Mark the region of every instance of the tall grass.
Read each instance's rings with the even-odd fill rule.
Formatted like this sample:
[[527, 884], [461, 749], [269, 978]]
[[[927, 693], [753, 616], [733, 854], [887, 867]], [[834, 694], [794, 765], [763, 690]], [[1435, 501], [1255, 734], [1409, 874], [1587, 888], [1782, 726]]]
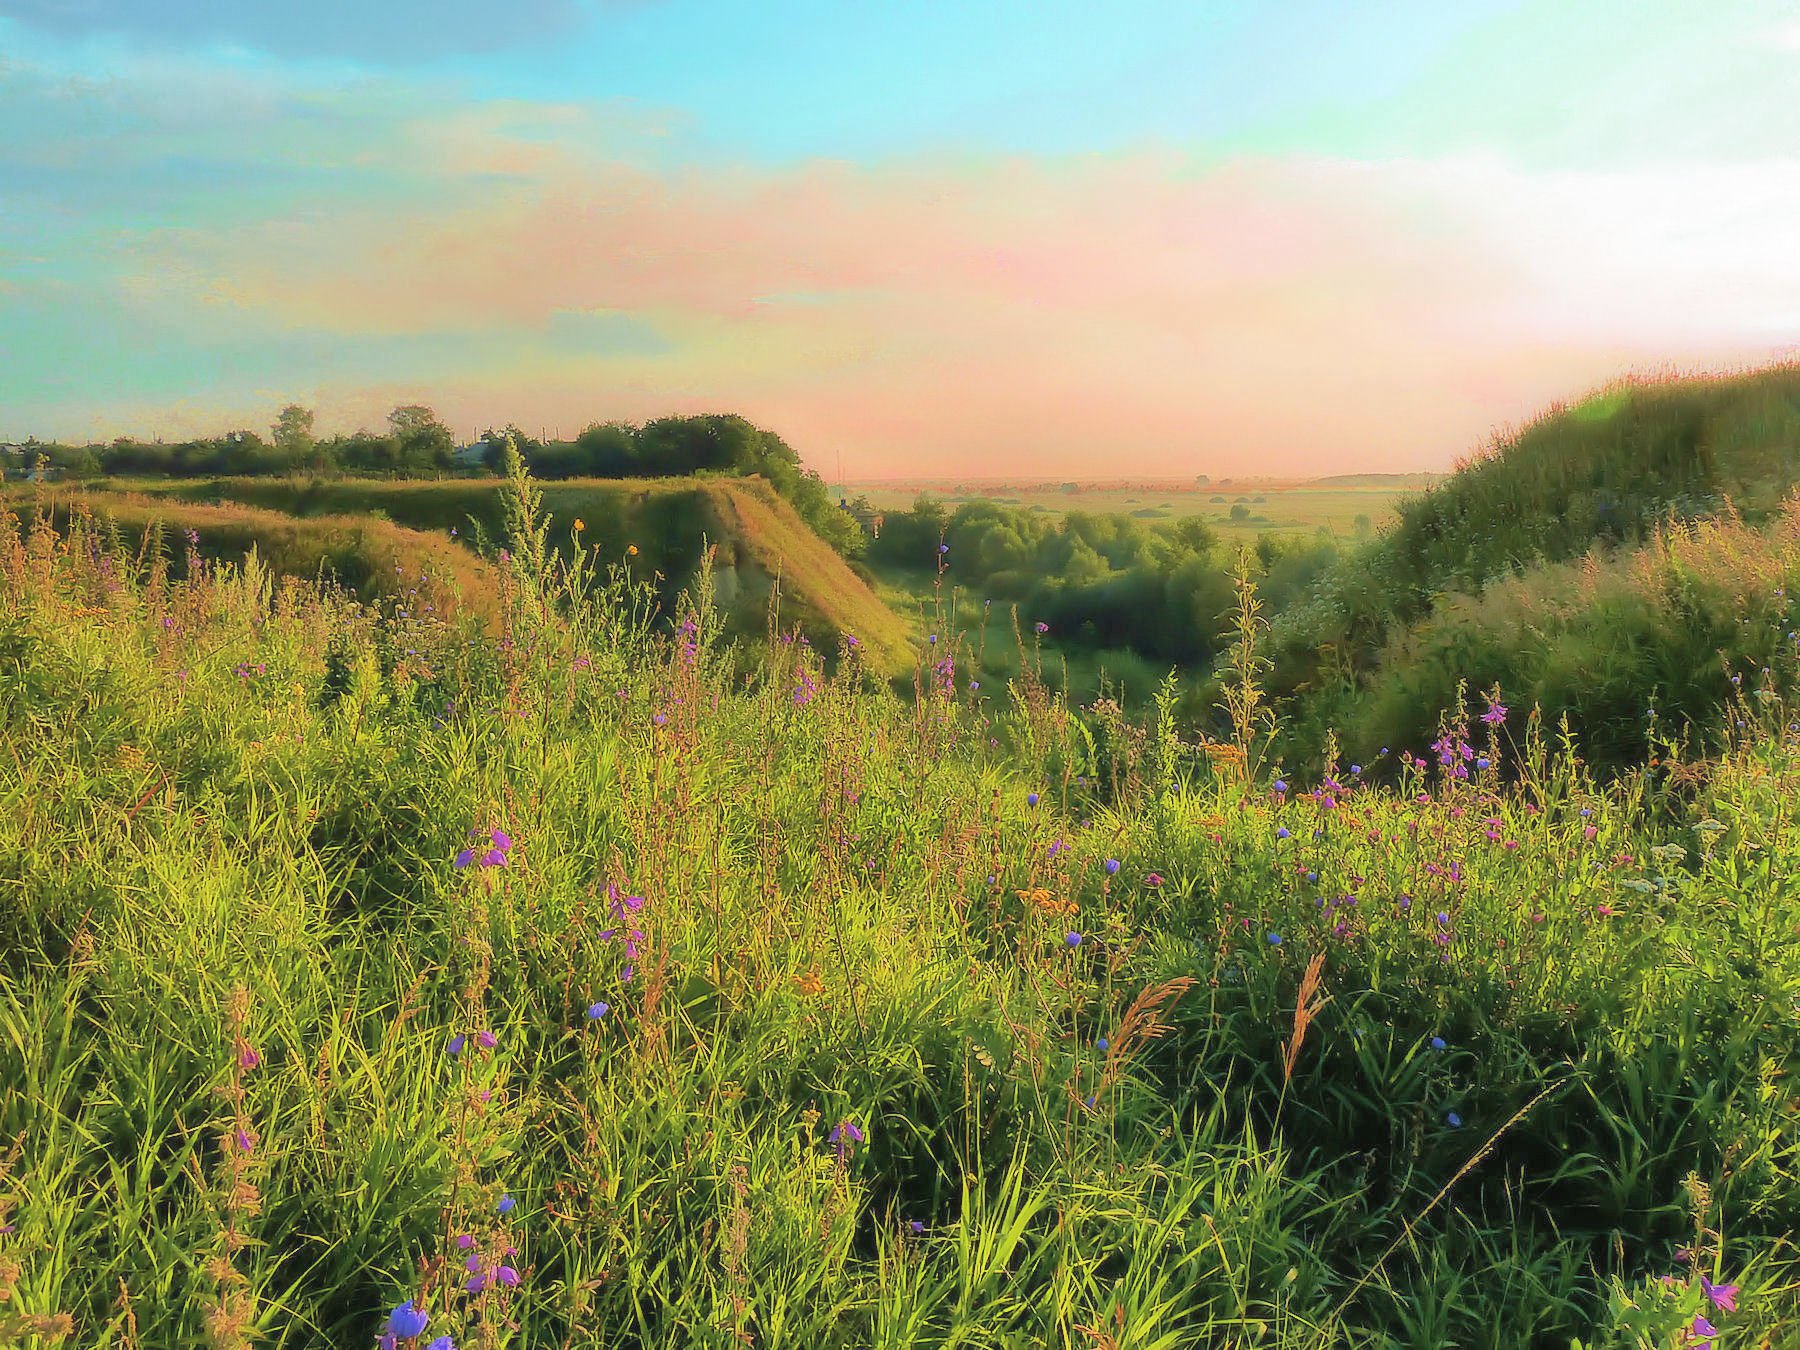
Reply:
[[1607, 782], [1504, 728], [1378, 789], [1341, 763], [1269, 780], [1240, 747], [1196, 748], [1165, 718], [1151, 743], [1105, 709], [1069, 708], [1026, 669], [1005, 696], [940, 679], [928, 651], [911, 700], [794, 636], [742, 678], [702, 580], [670, 633], [647, 624], [642, 588], [580, 541], [535, 562], [529, 483], [513, 477], [514, 532], [494, 542], [494, 629], [315, 586], [276, 587], [257, 562], [170, 570], [81, 518], [0, 528], [0, 1142], [0, 1324], [21, 1344], [368, 1346], [405, 1302], [459, 1346], [718, 1345], [1492, 1346], [1681, 1344], [1703, 1313], [1744, 1345], [1794, 1324], [1800, 1191], [1800, 968], [1792, 881], [1800, 745], [1779, 702], [1758, 704], [1722, 756], [1674, 777]]

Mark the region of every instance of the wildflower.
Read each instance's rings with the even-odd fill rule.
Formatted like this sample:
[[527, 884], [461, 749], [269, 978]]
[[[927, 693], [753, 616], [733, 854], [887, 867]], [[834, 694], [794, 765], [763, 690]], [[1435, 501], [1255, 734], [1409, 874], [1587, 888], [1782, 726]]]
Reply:
[[1504, 722], [1508, 714], [1507, 707], [1496, 701], [1492, 701], [1481, 717], [1481, 721], [1488, 726], [1498, 726]]
[[1711, 1347], [1719, 1333], [1717, 1327], [1702, 1314], [1696, 1314], [1691, 1327], [1689, 1345], [1695, 1347]]
[[452, 1339], [448, 1334], [436, 1338], [427, 1345], [427, 1350], [456, 1350]]
[[475, 1242], [473, 1235], [469, 1234], [461, 1234], [456, 1237], [455, 1244], [459, 1250], [468, 1250], [474, 1246]]
[[938, 550], [939, 555], [944, 555], [949, 552], [948, 545], [944, 543], [940, 543]]
[[1032, 792], [1027, 795], [1027, 802], [1029, 807], [1036, 807], [1039, 803], [1040, 797], [1038, 793]]
[[578, 517], [573, 521], [572, 528], [574, 532], [579, 533], [585, 530], [585, 522]]
[[1096, 1096], [1091, 1094], [1085, 1099], [1084, 1104], [1087, 1109], [1091, 1110], [1095, 1109], [1096, 1103]]
[[1449, 1111], [1446, 1115], [1446, 1122], [1452, 1128], [1460, 1128], [1463, 1123], [1462, 1117], [1456, 1111]]
[[1077, 932], [1070, 931], [1065, 936], [1065, 942], [1072, 949], [1080, 946], [1083, 940], [1083, 935]]
[[390, 1334], [385, 1333], [377, 1337], [377, 1350], [397, 1350], [398, 1343], [397, 1338]]
[[1432, 1036], [1429, 1042], [1430, 1048], [1435, 1051], [1441, 1052], [1447, 1049], [1447, 1043], [1441, 1036]]
[[400, 1304], [391, 1311], [387, 1323], [388, 1333], [400, 1339], [411, 1339], [423, 1333], [428, 1321], [428, 1314], [416, 1307], [412, 1300], [408, 1299]]
[[503, 1194], [497, 1206], [497, 1212], [504, 1215], [512, 1211], [516, 1204], [516, 1200], [509, 1194]]
[[1151, 888], [1160, 888], [1164, 883], [1164, 878], [1159, 874], [1152, 872], [1147, 875], [1144, 879], [1145, 885]]
[[1277, 779], [1272, 786], [1273, 791], [1278, 794], [1284, 794], [1289, 790], [1289, 785], [1285, 780]]
[[1481, 770], [1488, 770], [1491, 766], [1491, 762], [1488, 757], [1483, 756], [1476, 760], [1476, 767]]
[[914, 1235], [922, 1235], [925, 1231], [925, 1224], [921, 1221], [913, 1220], [908, 1223], [908, 1230]]
[[1104, 863], [1104, 868], [1108, 876], [1116, 875], [1120, 869], [1121, 863], [1115, 859], [1107, 859]]
[[1284, 840], [1291, 837], [1291, 832], [1286, 826], [1278, 827], [1276, 834], [1276, 838]]
[[489, 1030], [484, 1029], [477, 1034], [477, 1044], [484, 1049], [494, 1049], [497, 1043], [497, 1037]]
[[503, 1287], [513, 1288], [520, 1284], [521, 1278], [517, 1270], [509, 1265], [500, 1265], [494, 1272], [495, 1282]]
[[1280, 946], [1283, 940], [1279, 934], [1271, 931], [1267, 936], [1268, 943], [1273, 946]]
[[1052, 841], [1048, 848], [1047, 853], [1048, 857], [1053, 859], [1061, 852], [1067, 851], [1068, 846], [1059, 838]]
[[1718, 1310], [1728, 1313], [1736, 1312], [1736, 1299], [1740, 1286], [1733, 1284], [1714, 1284], [1701, 1275], [1700, 1280], [1704, 1293]]
[[256, 1050], [246, 1044], [241, 1050], [238, 1056], [238, 1065], [245, 1070], [257, 1068], [261, 1062], [260, 1056]]
[[466, 1044], [466, 1035], [460, 1033], [451, 1038], [446, 1051], [453, 1057], [461, 1054]]
[[586, 1011], [586, 1016], [589, 1021], [596, 1021], [605, 1016], [610, 1009], [610, 1005], [603, 1001], [597, 1001], [589, 1005]]
[[484, 1273], [479, 1273], [472, 1276], [465, 1283], [464, 1287], [466, 1292], [473, 1294], [479, 1294], [487, 1288], [490, 1278]]
[[1106, 1053], [1109, 1049], [1109, 1040], [1105, 1037], [1098, 1037], [1095, 1043], [1095, 1047], [1099, 1052]]
[[1046, 622], [1040, 621], [1034, 625], [1035, 632], [1041, 635], [1046, 634], [1049, 630], [1049, 626]]
[[500, 829], [495, 828], [488, 831], [489, 847], [479, 850], [476, 846], [466, 847], [457, 853], [453, 866], [460, 871], [473, 863], [482, 868], [502, 867], [508, 865], [510, 852], [513, 842], [510, 836]]
[[850, 1151], [852, 1145], [865, 1142], [865, 1134], [853, 1121], [845, 1120], [835, 1125], [828, 1136], [828, 1142], [834, 1145], [839, 1163], [843, 1162]]
[[631, 544], [627, 546], [626, 552], [627, 556], [636, 556], [639, 551], [635, 544]]

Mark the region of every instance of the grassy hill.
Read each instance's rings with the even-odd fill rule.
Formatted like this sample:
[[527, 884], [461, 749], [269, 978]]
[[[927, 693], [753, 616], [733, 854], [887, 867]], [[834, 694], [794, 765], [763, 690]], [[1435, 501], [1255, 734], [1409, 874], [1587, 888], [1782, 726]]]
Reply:
[[[46, 538], [70, 535], [72, 522], [83, 522], [83, 535], [100, 545], [119, 544], [135, 557], [147, 557], [145, 544], [158, 536], [172, 576], [187, 576], [190, 558], [239, 563], [254, 549], [263, 567], [279, 577], [333, 580], [368, 601], [421, 592], [426, 604], [488, 620], [496, 611], [496, 576], [480, 557], [440, 533], [405, 528], [381, 517], [349, 513], [297, 517], [252, 506], [185, 501], [166, 494], [14, 486], [0, 492], [0, 510], [14, 511], [27, 538], [40, 521]], [[191, 530], [197, 537], [191, 548], [182, 532]]]
[[[1326, 725], [1336, 726], [1364, 754], [1384, 744], [1422, 750], [1462, 681], [1473, 691], [1496, 682], [1523, 708], [1538, 703], [1552, 726], [1567, 713], [1584, 743], [1615, 760], [1649, 753], [1648, 709], [1654, 704], [1670, 717], [1661, 732], [1687, 722], [1716, 732], [1731, 673], [1757, 673], [1774, 658], [1732, 618], [1730, 634], [1715, 631], [1721, 616], [1768, 611], [1771, 598], [1755, 592], [1765, 569], [1710, 569], [1694, 549], [1722, 549], [1720, 556], [1788, 557], [1792, 532], [1781, 524], [1783, 502], [1800, 478], [1800, 363], [1735, 376], [1621, 382], [1572, 407], [1553, 409], [1437, 485], [1400, 503], [1396, 525], [1325, 574], [1310, 595], [1274, 618], [1271, 644], [1277, 689], [1294, 699], [1298, 752], [1316, 752]], [[1691, 603], [1697, 584], [1706, 603]]]
[[[572, 545], [574, 520], [584, 522], [583, 543], [606, 559], [624, 562], [636, 575], [655, 583], [666, 604], [696, 573], [704, 543], [716, 545], [714, 579], [720, 604], [736, 633], [759, 637], [766, 632], [770, 596], [779, 577], [782, 625], [796, 624], [832, 649], [840, 632], [856, 635], [870, 665], [893, 674], [911, 665], [907, 626], [768, 484], [757, 478], [614, 479], [577, 479], [541, 484], [545, 506], [553, 518], [551, 541], [565, 551]], [[115, 480], [97, 485], [103, 493], [125, 489], [140, 498], [191, 505], [228, 502], [257, 509], [265, 525], [273, 515], [312, 521], [373, 517], [448, 541], [453, 530], [467, 543], [474, 524], [497, 538], [502, 526], [499, 485], [490, 480], [424, 480], [239, 478], [192, 481]]]

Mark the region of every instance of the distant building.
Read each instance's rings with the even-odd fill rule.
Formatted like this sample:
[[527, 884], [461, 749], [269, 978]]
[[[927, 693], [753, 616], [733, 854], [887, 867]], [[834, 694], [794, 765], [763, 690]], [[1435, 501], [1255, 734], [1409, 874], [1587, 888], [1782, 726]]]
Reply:
[[479, 467], [487, 465], [489, 453], [493, 443], [483, 439], [464, 446], [459, 447], [452, 452], [452, 460], [458, 467]]
[[863, 531], [871, 538], [879, 539], [884, 519], [884, 515], [876, 510], [860, 497], [855, 505], [840, 497], [839, 507], [852, 517]]

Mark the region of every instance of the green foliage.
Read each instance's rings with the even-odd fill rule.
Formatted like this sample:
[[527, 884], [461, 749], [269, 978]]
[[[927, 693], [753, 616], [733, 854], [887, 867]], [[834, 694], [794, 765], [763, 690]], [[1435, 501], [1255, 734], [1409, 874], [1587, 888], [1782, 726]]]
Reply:
[[[937, 564], [940, 543], [946, 544], [947, 580], [982, 598], [1016, 603], [1029, 621], [1047, 623], [1059, 646], [1128, 651], [1151, 663], [1172, 662], [1194, 667], [1208, 666], [1231, 640], [1235, 559], [1205, 522], [1194, 518], [1154, 526], [1125, 515], [1092, 515], [1074, 511], [1057, 520], [987, 501], [969, 502], [948, 515], [936, 501], [922, 497], [911, 512], [890, 512], [869, 551], [870, 562], [901, 575]], [[1270, 605], [1290, 604], [1336, 557], [1334, 544], [1265, 535], [1256, 549], [1259, 586]]]
[[[0, 1315], [89, 1346], [367, 1345], [406, 1297], [458, 1344], [1369, 1346], [1666, 1345], [1702, 1311], [1745, 1345], [1796, 1324], [1800, 1026], [1799, 743], [1780, 699], [1746, 707], [1746, 726], [1702, 772], [1601, 780], [1542, 747], [1462, 776], [1409, 768], [1392, 791], [1357, 778], [1285, 790], [1186, 756], [1169, 723], [1156, 729], [1153, 803], [1135, 782], [1132, 729], [1108, 710], [1071, 711], [1026, 670], [1008, 701], [938, 696], [924, 656], [914, 703], [793, 641], [746, 667], [715, 647], [704, 579], [679, 631], [654, 635], [628, 572], [607, 567], [516, 468], [497, 638], [394, 599], [372, 605], [211, 560], [176, 578], [78, 515], [63, 533], [0, 517], [0, 882], [0, 1140]], [[466, 1260], [519, 1279], [466, 1291]]]

